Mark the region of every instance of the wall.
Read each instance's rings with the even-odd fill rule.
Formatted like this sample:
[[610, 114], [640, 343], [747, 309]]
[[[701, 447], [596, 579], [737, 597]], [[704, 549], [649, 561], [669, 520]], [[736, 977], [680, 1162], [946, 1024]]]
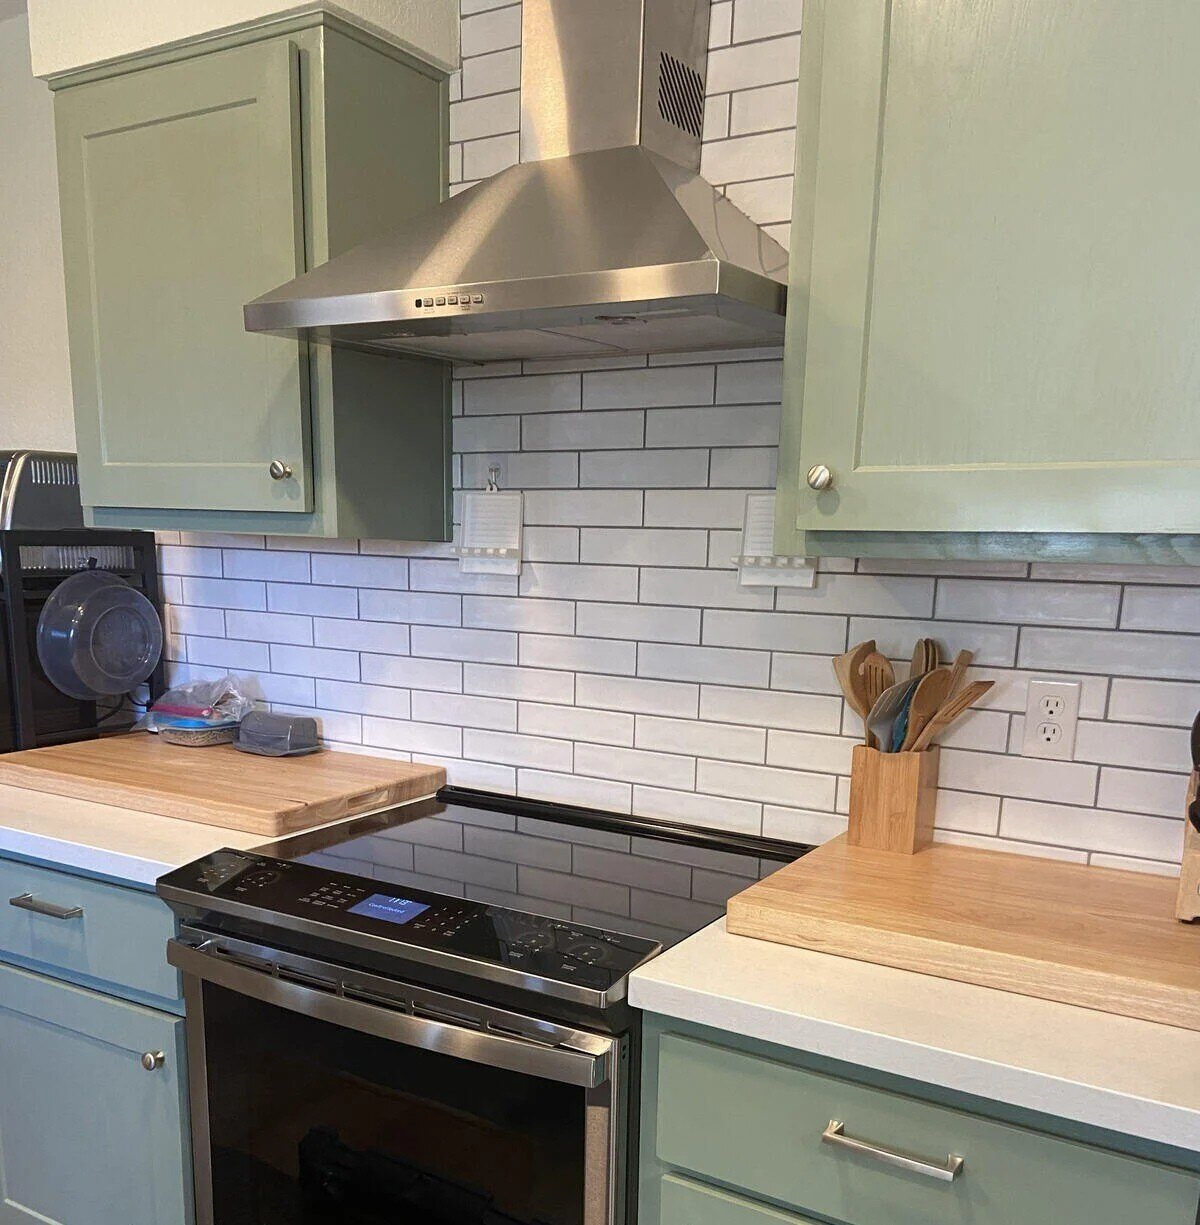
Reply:
[[[455, 464], [461, 486], [481, 487], [489, 462], [499, 462], [504, 486], [526, 489], [527, 561], [520, 579], [464, 578], [445, 547], [337, 541], [316, 548], [295, 540], [164, 536], [172, 656], [177, 676], [248, 670], [279, 707], [321, 711], [331, 740], [444, 762], [454, 782], [800, 840], [821, 840], [844, 829], [850, 752], [858, 726], [834, 688], [830, 656], [868, 635], [894, 658], [907, 659], [916, 635], [933, 634], [947, 654], [969, 646], [997, 688], [947, 741], [938, 814], [941, 838], [1108, 864], [1168, 868], [1179, 859], [1187, 726], [1200, 701], [1200, 571], [1009, 564], [826, 563], [813, 590], [741, 590], [731, 569], [746, 492], [773, 484], [781, 389], [779, 353], [754, 352], [584, 364], [529, 362], [462, 370], [456, 385]], [[704, 172], [785, 241], [792, 165], [800, 0], [725, 0], [714, 7]], [[460, 186], [517, 158], [519, 6], [464, 0], [463, 69], [455, 84], [453, 164]], [[1018, 756], [1027, 676], [1076, 676], [1084, 683], [1076, 761], [1040, 762]]]
[[51, 96], [47, 87], [30, 74], [27, 19], [22, 12], [0, 19], [0, 142], [6, 171], [0, 175], [0, 367], [0, 448], [13, 446], [74, 450], [74, 441], [63, 272]]
[[320, 8], [345, 16], [448, 70], [458, 65], [458, 13], [455, 0], [339, 0], [333, 3], [288, 4], [272, 0], [208, 0], [194, 5], [173, 0], [30, 0], [33, 71], [43, 79], [67, 71], [190, 39], [208, 32], [226, 29], [276, 14]]

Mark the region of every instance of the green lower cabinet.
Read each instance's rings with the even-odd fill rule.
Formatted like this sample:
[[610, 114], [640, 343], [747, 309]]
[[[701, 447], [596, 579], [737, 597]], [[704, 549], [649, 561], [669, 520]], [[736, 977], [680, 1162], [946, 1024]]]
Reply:
[[[1196, 1225], [1200, 1206], [1200, 1174], [1092, 1144], [804, 1066], [804, 1056], [652, 1018], [646, 1032], [639, 1225], [796, 1225], [815, 1220], [851, 1225]], [[902, 1168], [894, 1158], [917, 1158], [921, 1169]], [[837, 1137], [859, 1142], [856, 1148], [835, 1141]]]
[[448, 539], [450, 391], [448, 369], [441, 364], [369, 355], [283, 336], [246, 333], [241, 309], [246, 302], [442, 199], [446, 189], [446, 77], [326, 15], [315, 13], [55, 82], [55, 107], [71, 365], [82, 496], [91, 525], [441, 540]]
[[[193, 1218], [189, 1143], [185, 1110], [183, 1020], [8, 966], [0, 965], [0, 1225], [187, 1225]], [[163, 1053], [162, 1065], [148, 1070], [141, 1064], [144, 1053]]]

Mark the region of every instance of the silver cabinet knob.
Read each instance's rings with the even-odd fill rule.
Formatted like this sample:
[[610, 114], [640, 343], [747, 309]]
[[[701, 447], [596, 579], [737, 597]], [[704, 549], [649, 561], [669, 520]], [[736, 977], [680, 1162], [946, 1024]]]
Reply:
[[166, 1056], [162, 1050], [157, 1051], [148, 1051], [142, 1054], [140, 1058], [141, 1066], [147, 1071], [153, 1071], [159, 1069], [165, 1064]]
[[817, 492], [829, 490], [834, 485], [834, 475], [831, 469], [823, 464], [818, 464], [811, 467], [807, 473], [806, 480], [809, 487]]
[[291, 466], [278, 459], [274, 459], [269, 466], [269, 474], [273, 480], [279, 481], [289, 478], [294, 474]]

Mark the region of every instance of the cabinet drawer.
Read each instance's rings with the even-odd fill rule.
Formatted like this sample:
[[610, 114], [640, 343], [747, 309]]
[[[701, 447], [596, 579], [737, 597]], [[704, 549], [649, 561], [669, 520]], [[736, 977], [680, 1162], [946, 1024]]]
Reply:
[[661, 1182], [661, 1208], [659, 1225], [815, 1225], [811, 1218], [794, 1215], [673, 1175], [665, 1175]]
[[[151, 1002], [173, 1002], [181, 998], [178, 976], [166, 959], [166, 944], [174, 930], [174, 920], [168, 908], [154, 895], [27, 864], [0, 859], [0, 958], [29, 965], [60, 977], [80, 978], [105, 989]], [[32, 895], [33, 904], [68, 910], [79, 908], [83, 913], [70, 917], [55, 917], [13, 903], [25, 895]]]
[[[1184, 1172], [812, 1072], [676, 1035], [665, 1035], [660, 1044], [657, 1154], [665, 1164], [694, 1172], [808, 1212], [865, 1225], [1013, 1225], [1053, 1220], [1056, 1225], [1114, 1225], [1140, 1221], [1163, 1225], [1196, 1225], [1200, 1180]], [[954, 1153], [965, 1160], [953, 1181], [942, 1181], [821, 1140], [832, 1119], [841, 1121], [846, 1136], [939, 1165]]]

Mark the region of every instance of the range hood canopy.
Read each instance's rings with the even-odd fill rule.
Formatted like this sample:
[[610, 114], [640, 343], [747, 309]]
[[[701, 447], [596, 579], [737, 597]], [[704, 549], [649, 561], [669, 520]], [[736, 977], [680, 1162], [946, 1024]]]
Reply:
[[336, 342], [457, 361], [647, 353], [780, 344], [783, 335], [787, 252], [698, 175], [710, 0], [524, 0], [523, 13], [521, 163], [406, 221], [400, 229], [348, 252], [245, 306], [246, 329], [253, 331], [299, 331]]

